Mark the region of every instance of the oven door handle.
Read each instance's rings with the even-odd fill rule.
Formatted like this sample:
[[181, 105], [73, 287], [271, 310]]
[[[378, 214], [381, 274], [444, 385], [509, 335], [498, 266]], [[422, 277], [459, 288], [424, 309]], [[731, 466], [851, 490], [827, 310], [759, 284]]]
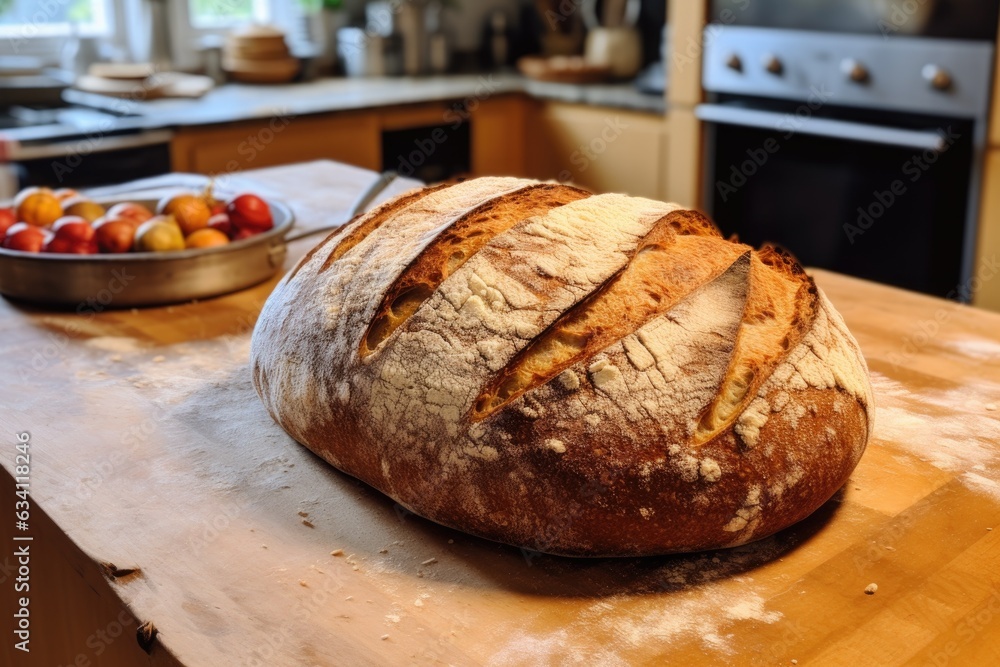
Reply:
[[746, 126], [781, 132], [788, 138], [797, 134], [856, 141], [917, 150], [943, 151], [947, 145], [944, 138], [935, 132], [905, 129], [840, 120], [814, 117], [803, 118], [793, 114], [782, 113], [717, 104], [701, 104], [696, 107], [695, 114], [698, 119], [707, 122]]

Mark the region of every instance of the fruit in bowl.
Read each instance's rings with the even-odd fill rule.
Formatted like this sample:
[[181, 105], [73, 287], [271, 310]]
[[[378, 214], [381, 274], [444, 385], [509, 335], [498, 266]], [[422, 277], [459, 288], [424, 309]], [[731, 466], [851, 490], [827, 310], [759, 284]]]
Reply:
[[121, 202], [111, 207], [104, 216], [108, 218], [125, 219], [133, 221], [136, 227], [150, 219], [154, 216], [153, 212], [141, 204], [130, 202]]
[[221, 212], [214, 213], [208, 222], [208, 227], [212, 229], [216, 229], [230, 238], [234, 237], [235, 231], [228, 215], [223, 209]]
[[63, 202], [64, 214], [82, 217], [92, 223], [101, 218], [107, 213], [105, 207], [98, 203], [81, 197], [76, 197]]
[[7, 233], [1, 244], [3, 248], [13, 250], [30, 253], [40, 253], [52, 236], [51, 231], [23, 222], [18, 222], [8, 228]]
[[66, 254], [96, 254], [98, 250], [98, 245], [95, 237], [96, 233], [90, 223], [81, 217], [75, 216], [64, 216], [55, 222], [52, 227], [53, 235], [43, 248], [44, 252]]
[[[30, 252], [85, 254], [119, 254], [133, 252], [167, 252], [188, 249], [216, 248], [255, 236], [273, 228], [274, 221], [270, 206], [255, 193], [242, 193], [226, 201], [215, 198], [210, 187], [202, 193], [184, 192], [169, 195], [157, 202], [155, 214], [145, 201], [120, 201], [113, 204], [96, 203], [86, 195], [68, 188], [56, 190], [43, 187], [32, 187], [19, 192], [12, 207], [0, 208], [0, 240], [5, 248]], [[8, 240], [16, 232], [17, 238]]]
[[251, 230], [259, 233], [271, 229], [273, 225], [273, 218], [269, 207], [263, 199], [256, 195], [248, 193], [244, 193], [235, 197], [227, 203], [226, 212], [234, 228], [240, 231], [245, 230]]
[[14, 208], [10, 207], [3, 208], [0, 208], [0, 240], [5, 236], [8, 229], [17, 222]]
[[100, 253], [125, 253], [130, 251], [134, 244], [137, 226], [132, 220], [125, 218], [109, 218], [105, 217], [94, 223], [95, 235]]
[[186, 237], [185, 241], [187, 249], [200, 248], [216, 247], [228, 244], [230, 240], [228, 236], [220, 230], [211, 228], [204, 228], [196, 231]]
[[202, 196], [189, 193], [182, 193], [177, 195], [166, 197], [161, 200], [157, 209], [159, 214], [172, 216], [185, 236], [189, 235], [207, 226], [212, 214], [210, 207]]
[[17, 219], [32, 225], [42, 227], [48, 227], [63, 215], [63, 210], [60, 201], [49, 188], [33, 187], [20, 191], [14, 202]]
[[146, 221], [136, 230], [134, 247], [137, 252], [165, 252], [181, 250], [185, 249], [185, 239], [180, 228], [170, 216], [156, 216]]

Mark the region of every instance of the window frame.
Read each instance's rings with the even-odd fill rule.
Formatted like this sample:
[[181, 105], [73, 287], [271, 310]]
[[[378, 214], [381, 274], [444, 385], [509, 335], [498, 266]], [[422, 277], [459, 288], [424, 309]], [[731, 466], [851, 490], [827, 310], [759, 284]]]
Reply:
[[[27, 24], [10, 24], [0, 27], [0, 55], [31, 56], [40, 58], [48, 65], [58, 64], [66, 39], [74, 34], [70, 21], [56, 24], [49, 24], [51, 28], [40, 30], [36, 34], [17, 37], [16, 32], [18, 27]], [[126, 4], [139, 0], [101, 0], [104, 6], [105, 24], [101, 29], [95, 30], [90, 29], [79, 32], [79, 36], [103, 38], [116, 49], [127, 45], [122, 36], [125, 31], [118, 28], [126, 24]]]
[[[170, 47], [175, 68], [181, 70], [196, 69], [200, 64], [198, 48], [203, 37], [211, 35], [221, 36], [244, 21], [225, 22], [213, 27], [198, 27], [194, 25], [189, 12], [189, 0], [173, 0], [165, 3], [170, 35]], [[114, 49], [125, 54], [132, 54], [132, 35], [143, 30], [144, 0], [101, 0], [105, 3], [106, 27], [100, 31], [86, 31], [80, 35], [101, 37]], [[60, 23], [56, 29], [20, 38], [4, 35], [15, 32], [17, 24], [10, 25], [7, 31], [0, 30], [0, 55], [21, 55], [41, 58], [48, 65], [57, 65], [67, 38], [72, 32], [68, 23]], [[304, 15], [299, 0], [253, 0], [255, 6], [267, 7], [268, 22], [277, 25], [286, 31], [292, 39], [296, 32], [296, 22]]]

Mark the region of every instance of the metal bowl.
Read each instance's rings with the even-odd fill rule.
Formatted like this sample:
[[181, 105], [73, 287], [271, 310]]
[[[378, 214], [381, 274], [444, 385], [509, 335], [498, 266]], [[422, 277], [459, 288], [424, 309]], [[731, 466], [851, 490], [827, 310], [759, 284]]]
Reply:
[[[71, 255], [20, 252], [0, 248], [0, 293], [9, 298], [47, 305], [74, 308], [79, 312], [91, 312], [114, 308], [162, 305], [218, 296], [250, 287], [270, 279], [283, 265], [287, 253], [286, 236], [294, 224], [293, 212], [282, 202], [268, 201], [274, 222], [274, 228], [255, 236], [218, 247], [170, 252], [142, 252], [115, 254]], [[155, 210], [157, 200], [129, 199]], [[124, 200], [119, 198], [97, 199], [102, 204], [110, 205]]]

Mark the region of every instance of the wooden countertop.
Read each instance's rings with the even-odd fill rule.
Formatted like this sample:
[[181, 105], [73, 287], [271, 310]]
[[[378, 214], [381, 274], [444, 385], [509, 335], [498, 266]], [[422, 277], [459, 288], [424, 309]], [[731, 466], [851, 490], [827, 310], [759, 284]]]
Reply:
[[[816, 280], [847, 320], [871, 366], [877, 409], [875, 438], [847, 486], [811, 518], [772, 538], [733, 550], [659, 558], [578, 560], [531, 554], [442, 528], [397, 509], [391, 500], [331, 468], [290, 439], [267, 416], [251, 385], [247, 365], [250, 330], [272, 283], [208, 302], [137, 311], [108, 311], [92, 317], [61, 314], [0, 302], [0, 419], [5, 441], [0, 460], [12, 475], [15, 432], [31, 431], [33, 520], [49, 549], [58, 549], [100, 597], [123, 601], [134, 616], [157, 627], [150, 664], [217, 665], [452, 664], [456, 665], [625, 664], [997, 664], [1000, 649], [1000, 315], [817, 270]], [[321, 224], [346, 183], [330, 165], [315, 164], [247, 173], [268, 192], [280, 192], [306, 224]], [[290, 263], [316, 241], [308, 239], [292, 247]]]

